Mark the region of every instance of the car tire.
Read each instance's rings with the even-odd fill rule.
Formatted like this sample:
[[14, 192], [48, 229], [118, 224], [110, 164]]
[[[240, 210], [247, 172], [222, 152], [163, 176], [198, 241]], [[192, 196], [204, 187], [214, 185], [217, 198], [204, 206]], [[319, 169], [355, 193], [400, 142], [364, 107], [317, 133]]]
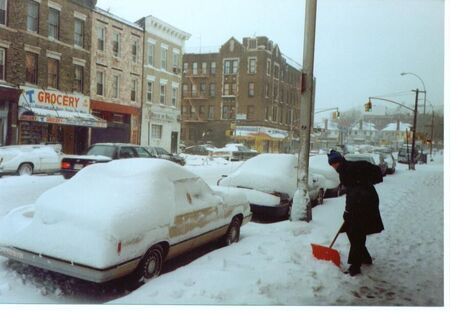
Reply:
[[139, 281], [147, 282], [148, 281], [159, 276], [162, 270], [163, 266], [164, 256], [164, 252], [163, 248], [159, 245], [155, 245], [149, 249], [142, 259], [138, 266], [136, 273]]
[[235, 217], [234, 217], [231, 222], [229, 226], [226, 234], [224, 238], [224, 243], [226, 246], [230, 245], [239, 241], [240, 236], [240, 232], [241, 222], [239, 218]]
[[28, 163], [22, 163], [19, 167], [17, 171], [18, 175], [21, 176], [28, 175], [32, 175], [33, 173], [33, 168], [32, 164]]

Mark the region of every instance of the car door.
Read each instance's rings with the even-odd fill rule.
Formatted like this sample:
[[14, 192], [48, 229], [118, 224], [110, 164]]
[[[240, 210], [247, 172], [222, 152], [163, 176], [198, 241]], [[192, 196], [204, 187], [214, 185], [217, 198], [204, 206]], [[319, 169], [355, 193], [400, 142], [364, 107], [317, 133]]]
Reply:
[[119, 159], [133, 158], [138, 156], [135, 150], [132, 146], [122, 146], [119, 151]]
[[55, 171], [59, 169], [60, 163], [60, 157], [58, 153], [51, 147], [42, 147], [34, 151], [38, 154], [40, 166], [37, 170], [35, 166], [35, 171], [47, 172], [51, 171]]

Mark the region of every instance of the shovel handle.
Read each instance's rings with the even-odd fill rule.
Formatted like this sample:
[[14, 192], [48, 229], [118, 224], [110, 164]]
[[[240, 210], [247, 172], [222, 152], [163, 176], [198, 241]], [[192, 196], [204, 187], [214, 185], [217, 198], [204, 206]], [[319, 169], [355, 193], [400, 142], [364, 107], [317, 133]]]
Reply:
[[344, 223], [342, 223], [342, 225], [340, 227], [333, 240], [329, 247], [329, 248], [333, 248], [332, 247], [334, 244], [337, 238], [340, 233], [342, 228], [344, 227]]

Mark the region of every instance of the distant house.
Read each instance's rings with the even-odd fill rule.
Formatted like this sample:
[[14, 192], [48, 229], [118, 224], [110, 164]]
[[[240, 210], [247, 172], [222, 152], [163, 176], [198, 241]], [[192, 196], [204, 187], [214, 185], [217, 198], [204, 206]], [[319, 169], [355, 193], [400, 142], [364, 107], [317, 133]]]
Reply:
[[347, 142], [351, 144], [374, 144], [378, 142], [379, 136], [379, 132], [376, 128], [374, 124], [370, 122], [365, 122], [362, 120], [360, 120], [349, 129], [347, 138]]
[[408, 123], [404, 123], [400, 121], [395, 122], [387, 124], [386, 127], [381, 130], [381, 142], [383, 145], [387, 145], [392, 147], [397, 150], [402, 144], [406, 142], [406, 133], [411, 130], [412, 126]]
[[340, 130], [337, 122], [327, 119], [323, 119], [315, 124], [314, 131], [313, 135], [311, 135], [311, 141], [313, 145], [313, 149], [326, 149], [334, 147], [340, 144]]

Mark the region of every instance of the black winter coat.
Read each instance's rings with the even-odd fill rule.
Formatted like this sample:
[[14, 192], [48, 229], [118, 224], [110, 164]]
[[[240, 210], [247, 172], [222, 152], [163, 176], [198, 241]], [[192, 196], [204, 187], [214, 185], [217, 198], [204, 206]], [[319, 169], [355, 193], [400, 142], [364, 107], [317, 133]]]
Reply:
[[352, 232], [359, 232], [365, 234], [380, 233], [384, 228], [379, 209], [379, 198], [373, 185], [383, 181], [381, 170], [378, 166], [372, 164], [366, 161], [348, 161], [344, 160], [338, 169], [341, 184], [346, 187], [346, 205], [344, 215], [345, 224], [343, 231]]

